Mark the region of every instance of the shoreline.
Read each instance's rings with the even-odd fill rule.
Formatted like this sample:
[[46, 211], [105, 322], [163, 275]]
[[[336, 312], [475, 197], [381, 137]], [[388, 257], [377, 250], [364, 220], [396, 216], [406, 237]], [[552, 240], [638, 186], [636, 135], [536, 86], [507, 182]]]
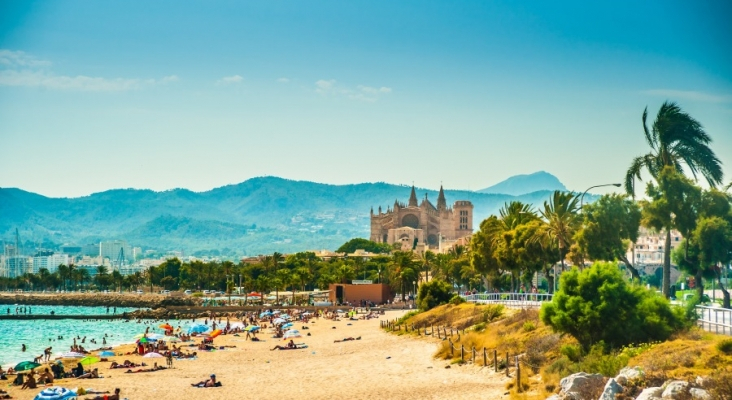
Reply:
[[[298, 321], [295, 326], [304, 336], [294, 341], [308, 344], [307, 349], [287, 351], [269, 350], [275, 345], [284, 345], [286, 341], [272, 338], [268, 328], [259, 335], [261, 342], [245, 341], [245, 336], [221, 335], [214, 340], [215, 346], [236, 346], [209, 352], [198, 351], [198, 359], [174, 361], [173, 368], [147, 373], [127, 373], [119, 369], [108, 369], [111, 361], [121, 362], [126, 359], [139, 364], [144, 360], [151, 367], [155, 361], [164, 366], [166, 362], [164, 358], [146, 358], [136, 355], [108, 357], [109, 362], [93, 364], [105, 378], [88, 380], [64, 379], [54, 382], [54, 386], [60, 386], [75, 390], [79, 387], [113, 391], [118, 386], [121, 390], [121, 397], [132, 399], [177, 399], [191, 397], [212, 400], [236, 393], [240, 397], [267, 397], [274, 396], [279, 399], [298, 399], [316, 397], [362, 399], [380, 398], [399, 399], [429, 398], [438, 399], [461, 399], [470, 396], [481, 398], [503, 398], [506, 391], [505, 377], [483, 368], [452, 365], [445, 361], [433, 359], [439, 341], [433, 338], [402, 337], [388, 333], [379, 328], [380, 321], [401, 317], [405, 311], [389, 311], [378, 319], [352, 321], [347, 319], [336, 320], [313, 319], [307, 324]], [[192, 388], [189, 384], [206, 379], [210, 373], [215, 373], [224, 386], [220, 388]], [[15, 386], [7, 389], [13, 398], [30, 400], [42, 389], [20, 390]], [[113, 346], [114, 353], [125, 353], [134, 347], [130, 343]], [[361, 340], [334, 343], [346, 337], [361, 337]], [[63, 365], [74, 365], [78, 361], [71, 359]], [[189, 352], [189, 347], [180, 347]]]

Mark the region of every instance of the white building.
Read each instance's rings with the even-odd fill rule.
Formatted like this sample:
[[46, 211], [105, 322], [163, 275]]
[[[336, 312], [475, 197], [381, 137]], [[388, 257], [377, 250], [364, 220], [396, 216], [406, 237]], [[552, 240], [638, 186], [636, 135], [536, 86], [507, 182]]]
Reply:
[[101, 242], [99, 246], [100, 250], [99, 255], [103, 258], [108, 258], [114, 268], [120, 268], [120, 264], [119, 259], [122, 258], [122, 266], [131, 264], [134, 260], [132, 248], [126, 241], [122, 240], [114, 240], [116, 241]]
[[[635, 244], [633, 249], [628, 252], [627, 256], [629, 260], [633, 260], [634, 264], [639, 265], [659, 265], [663, 264], [664, 257], [665, 243], [666, 236], [665, 232], [657, 232], [641, 227], [639, 233], [638, 239]], [[671, 252], [680, 245], [683, 238], [678, 231], [671, 230]]]
[[57, 271], [59, 265], [69, 265], [69, 258], [68, 254], [54, 254], [49, 256], [41, 256], [33, 257], [32, 267], [33, 269], [33, 273], [36, 274], [41, 270], [39, 269], [46, 268], [51, 274]]
[[3, 277], [12, 278], [19, 277], [26, 273], [33, 272], [32, 258], [25, 256], [6, 256], [4, 260], [4, 267], [1, 273]]

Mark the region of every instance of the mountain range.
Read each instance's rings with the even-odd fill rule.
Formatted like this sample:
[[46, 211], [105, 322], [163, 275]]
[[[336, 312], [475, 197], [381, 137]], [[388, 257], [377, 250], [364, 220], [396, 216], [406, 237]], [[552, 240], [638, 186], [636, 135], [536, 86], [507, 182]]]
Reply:
[[[0, 237], [11, 241], [17, 227], [23, 240], [56, 244], [71, 243], [79, 245], [114, 239], [123, 239], [135, 246], [160, 250], [182, 250], [185, 254], [231, 256], [264, 254], [276, 251], [284, 253], [307, 250], [334, 249], [353, 237], [370, 237], [369, 210], [393, 205], [395, 200], [406, 202], [410, 192], [410, 186], [379, 183], [336, 185], [290, 180], [274, 177], [258, 177], [233, 185], [225, 186], [204, 192], [177, 189], [160, 192], [134, 189], [116, 189], [77, 198], [51, 198], [15, 188], [0, 188]], [[523, 176], [515, 177], [485, 190], [505, 187], [515, 193], [522, 192], [522, 184], [531, 191], [516, 195], [455, 190], [444, 190], [449, 205], [458, 200], [468, 200], [474, 203], [474, 224], [476, 228], [483, 219], [496, 212], [505, 203], [514, 199], [540, 206], [558, 185], [565, 187], [551, 174], [542, 173], [539, 177], [550, 186], [540, 187], [541, 179], [527, 179]], [[435, 204], [438, 191], [418, 188], [418, 197], [427, 196]]]

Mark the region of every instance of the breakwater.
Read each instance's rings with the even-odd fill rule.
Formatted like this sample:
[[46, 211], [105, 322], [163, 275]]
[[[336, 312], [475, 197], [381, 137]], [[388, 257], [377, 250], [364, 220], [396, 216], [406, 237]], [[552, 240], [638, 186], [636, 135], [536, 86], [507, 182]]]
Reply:
[[0, 305], [36, 305], [59, 306], [121, 307], [144, 308], [158, 308], [170, 306], [200, 306], [202, 299], [189, 296], [167, 296], [151, 294], [117, 293], [85, 293], [17, 294], [0, 293]]

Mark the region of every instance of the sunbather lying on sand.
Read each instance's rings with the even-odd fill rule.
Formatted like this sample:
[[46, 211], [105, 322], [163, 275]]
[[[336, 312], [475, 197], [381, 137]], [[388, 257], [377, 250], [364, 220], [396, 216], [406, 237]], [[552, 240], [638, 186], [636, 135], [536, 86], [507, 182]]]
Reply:
[[206, 380], [193, 384], [191, 384], [191, 386], [196, 387], [216, 387], [221, 386], [220, 382], [216, 381], [216, 377], [215, 374], [210, 374], [210, 379]]
[[[87, 400], [119, 400], [120, 398], [120, 389], [116, 387], [114, 394], [112, 395], [98, 396], [85, 399]], [[109, 393], [109, 391], [101, 392], [91, 392], [87, 391], [87, 394], [104, 394]]]
[[361, 338], [360, 336], [356, 338], [350, 337], [345, 338], [341, 340], [335, 340], [334, 343], [349, 341], [357, 340], [361, 340]]
[[100, 376], [98, 374], [98, 369], [96, 368], [94, 368], [91, 372], [78, 376], [77, 379], [93, 379], [100, 378]]
[[167, 369], [164, 367], [155, 365], [153, 368], [143, 369], [133, 370], [129, 369], [124, 373], [133, 373], [148, 372], [152, 372]]

